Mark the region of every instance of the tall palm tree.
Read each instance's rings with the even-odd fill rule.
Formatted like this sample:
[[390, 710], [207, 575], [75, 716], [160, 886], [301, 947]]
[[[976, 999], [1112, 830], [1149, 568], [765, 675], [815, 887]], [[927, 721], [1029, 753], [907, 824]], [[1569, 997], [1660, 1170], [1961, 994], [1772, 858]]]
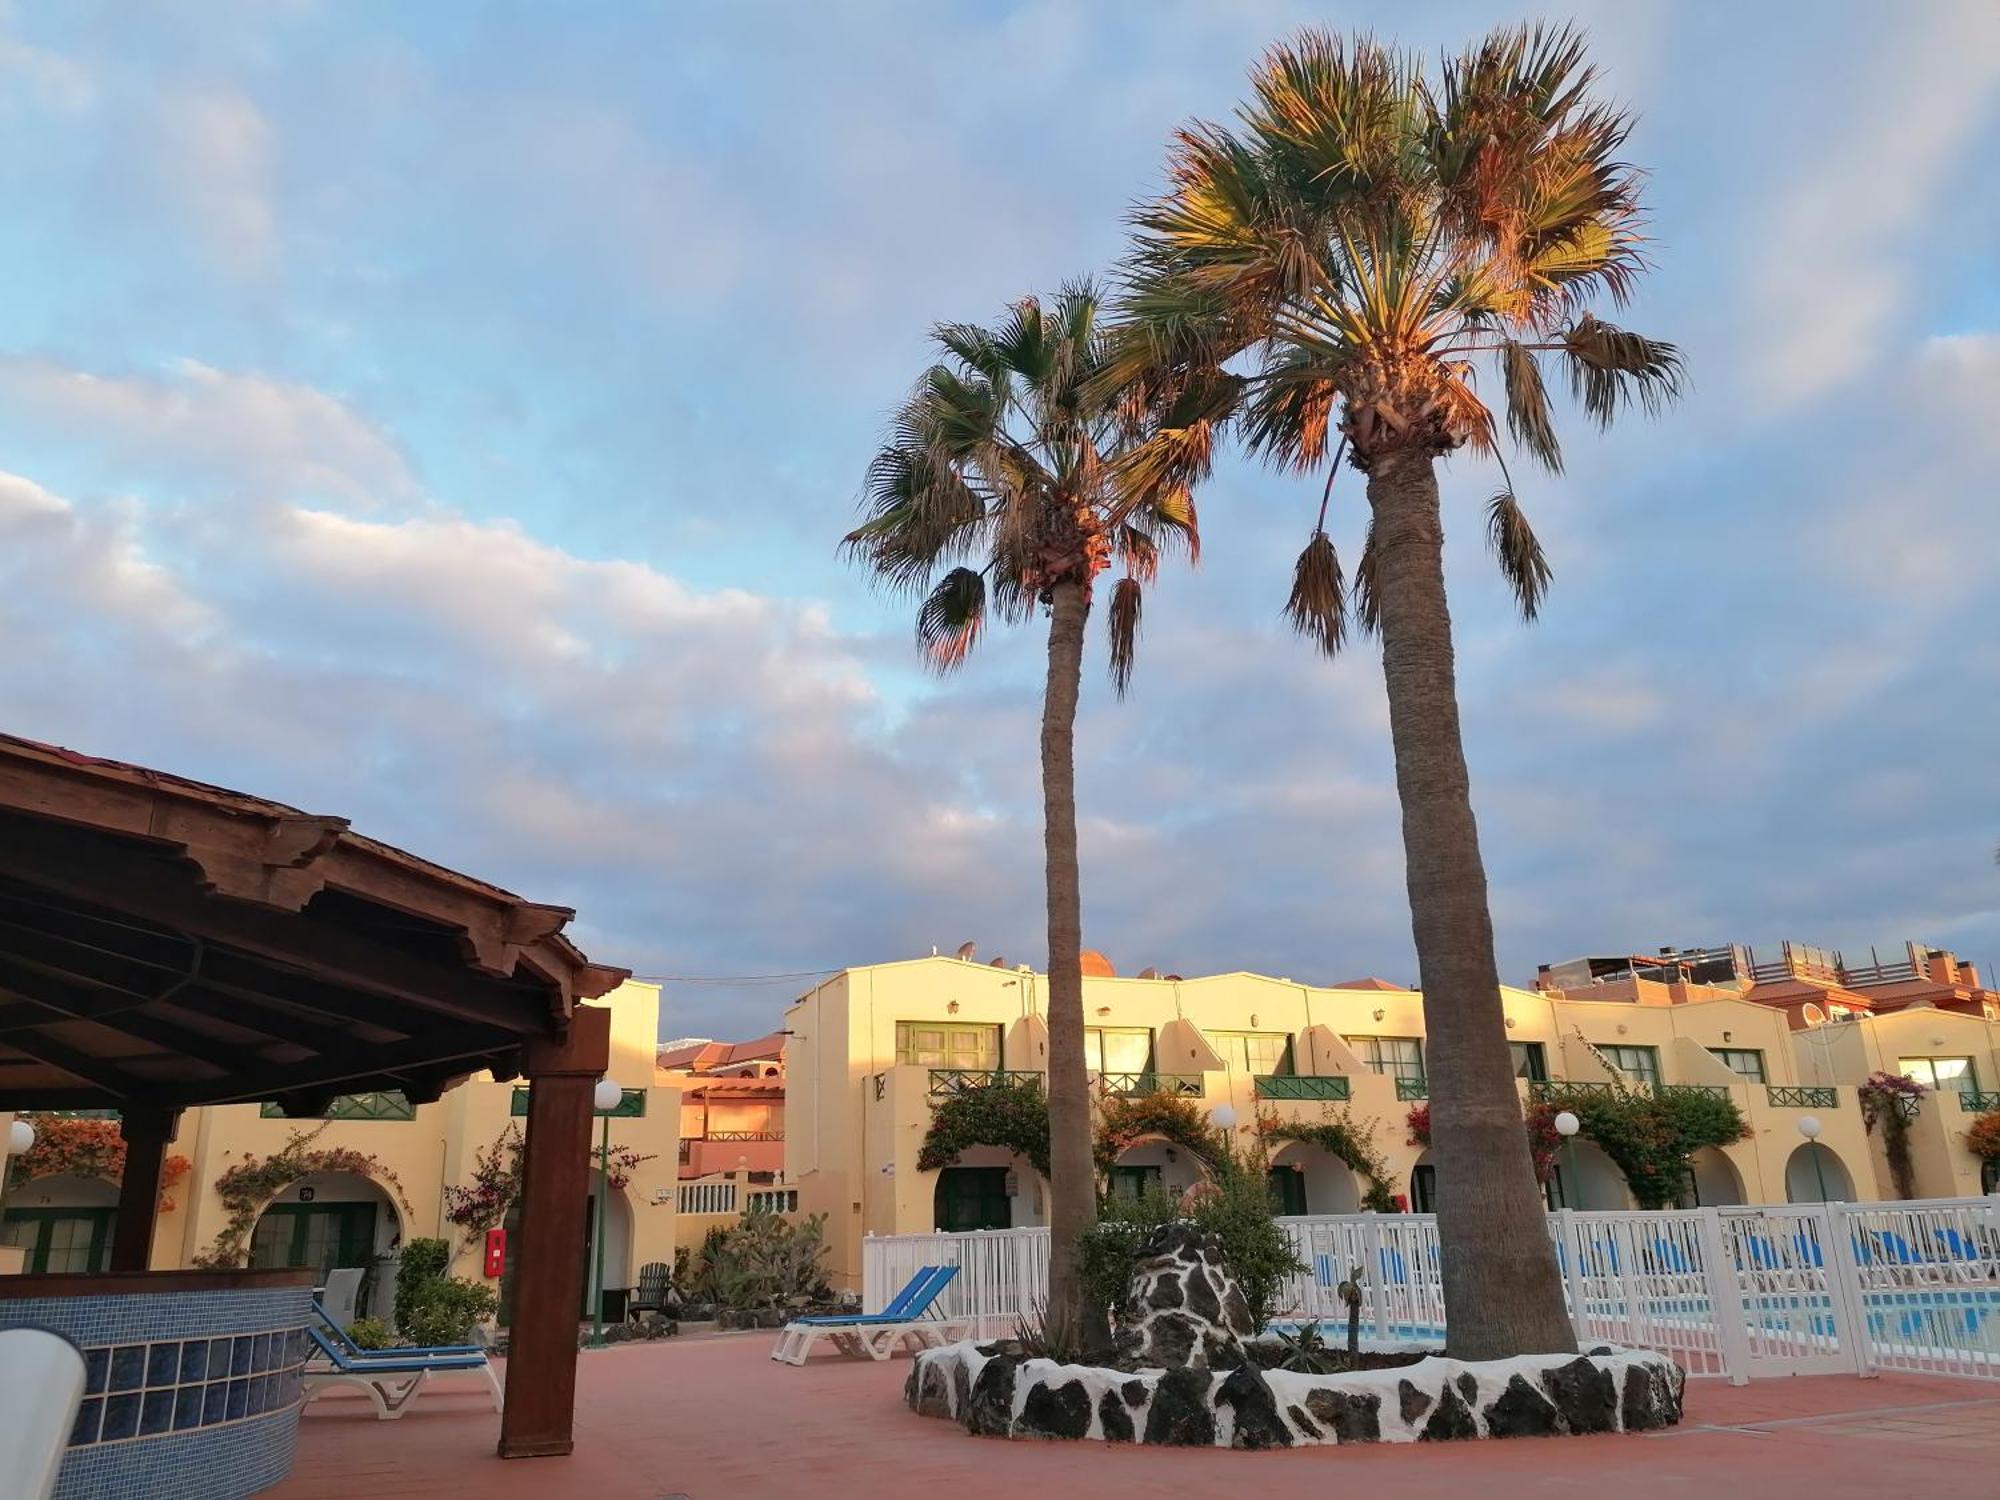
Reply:
[[1108, 346], [1096, 287], [1086, 281], [1064, 287], [1050, 305], [1025, 297], [992, 329], [948, 323], [932, 331], [942, 359], [924, 372], [867, 472], [865, 522], [846, 537], [845, 548], [889, 584], [925, 593], [915, 623], [918, 644], [934, 668], [947, 671], [961, 665], [992, 617], [1019, 623], [1043, 608], [1049, 622], [1040, 750], [1045, 811], [1051, 1199], [1050, 1328], [1088, 1336], [1096, 1333], [1083, 1302], [1078, 1263], [1081, 1236], [1096, 1217], [1081, 978], [1081, 912], [1074, 776], [1074, 735], [1085, 630], [1098, 575], [1116, 562], [1123, 568], [1108, 610], [1111, 676], [1121, 696], [1132, 674], [1144, 586], [1154, 578], [1163, 549], [1199, 554], [1191, 493], [1179, 482], [1142, 485], [1122, 476], [1119, 460], [1142, 435], [1144, 408], [1103, 378]]
[[[1427, 76], [1419, 58], [1309, 30], [1264, 57], [1235, 126], [1195, 124], [1171, 144], [1169, 191], [1137, 210], [1126, 305], [1131, 326], [1106, 376], [1200, 399], [1158, 429], [1127, 465], [1156, 483], [1204, 477], [1215, 425], [1234, 421], [1251, 450], [1300, 473], [1327, 470], [1318, 515], [1285, 612], [1329, 656], [1356, 626], [1380, 634], [1428, 1038], [1449, 1346], [1464, 1358], [1575, 1348], [1520, 1118], [1499, 993], [1487, 889], [1463, 753], [1444, 580], [1437, 461], [1461, 448], [1500, 461], [1503, 483], [1486, 507], [1486, 532], [1525, 617], [1533, 619], [1552, 576], [1499, 455], [1495, 415], [1474, 383], [1481, 367], [1496, 369], [1510, 437], [1550, 472], [1562, 467], [1544, 360], [1566, 369], [1574, 399], [1601, 426], [1633, 404], [1653, 411], [1679, 391], [1677, 350], [1599, 320], [1589, 309], [1600, 296], [1622, 305], [1642, 268], [1638, 172], [1618, 159], [1630, 120], [1595, 97], [1582, 39], [1569, 29], [1500, 29]], [[1341, 454], [1365, 476], [1370, 517], [1351, 600], [1325, 518]]]

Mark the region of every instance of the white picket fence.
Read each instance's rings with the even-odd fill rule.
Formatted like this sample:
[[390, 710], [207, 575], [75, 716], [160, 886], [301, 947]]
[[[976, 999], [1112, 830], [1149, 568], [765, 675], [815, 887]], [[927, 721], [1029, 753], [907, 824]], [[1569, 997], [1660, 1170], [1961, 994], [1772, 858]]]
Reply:
[[[1739, 1381], [1762, 1376], [1897, 1370], [2000, 1380], [2000, 1197], [1867, 1204], [1818, 1204], [1600, 1213], [1562, 1210], [1548, 1216], [1579, 1337], [1641, 1345], [1669, 1352], [1691, 1373]], [[1434, 1216], [1361, 1214], [1283, 1218], [1306, 1272], [1294, 1278], [1281, 1304], [1280, 1321], [1321, 1321], [1344, 1332], [1347, 1311], [1336, 1289], [1354, 1267], [1361, 1267], [1363, 1336], [1391, 1340], [1441, 1340], [1445, 1314]], [[971, 1320], [982, 1335], [1006, 1332], [1047, 1297], [1048, 1233], [1043, 1227], [966, 1233], [871, 1237], [863, 1241], [863, 1309], [876, 1312], [924, 1265], [955, 1264], [960, 1270], [938, 1303], [943, 1315]]]

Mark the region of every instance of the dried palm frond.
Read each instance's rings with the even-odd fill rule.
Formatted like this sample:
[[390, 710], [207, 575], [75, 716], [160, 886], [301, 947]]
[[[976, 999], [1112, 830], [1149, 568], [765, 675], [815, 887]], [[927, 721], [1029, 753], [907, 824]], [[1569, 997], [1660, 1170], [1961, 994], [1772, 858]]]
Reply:
[[1375, 527], [1371, 519], [1364, 541], [1362, 553], [1356, 568], [1354, 583], [1353, 617], [1356, 628], [1365, 636], [1380, 636], [1380, 597], [1377, 585], [1377, 561]]
[[1552, 570], [1514, 495], [1508, 491], [1501, 491], [1491, 498], [1488, 508], [1488, 541], [1513, 591], [1524, 619], [1531, 622], [1536, 618], [1552, 578]]
[[1317, 529], [1297, 560], [1292, 591], [1283, 611], [1288, 621], [1329, 657], [1336, 655], [1344, 642], [1346, 614], [1344, 575], [1335, 548], [1325, 532]]
[[1108, 614], [1110, 641], [1110, 671], [1114, 687], [1120, 698], [1126, 693], [1135, 662], [1136, 642], [1141, 620], [1142, 586], [1137, 578], [1128, 576], [1118, 580]]
[[983, 627], [986, 602], [986, 586], [982, 574], [969, 568], [959, 567], [946, 574], [920, 606], [916, 626], [916, 636], [919, 647], [938, 671], [949, 671], [963, 663]]

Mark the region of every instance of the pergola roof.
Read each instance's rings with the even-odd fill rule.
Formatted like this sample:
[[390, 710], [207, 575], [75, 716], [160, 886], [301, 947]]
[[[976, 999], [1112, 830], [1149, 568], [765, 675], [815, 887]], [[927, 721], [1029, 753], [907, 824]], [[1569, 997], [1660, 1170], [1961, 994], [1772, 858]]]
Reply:
[[333, 1094], [395, 1088], [420, 1103], [481, 1068], [514, 1077], [525, 1039], [564, 1036], [573, 1004], [606, 994], [627, 972], [590, 962], [561, 932], [573, 911], [537, 903], [352, 832], [347, 821], [140, 767], [0, 734], [0, 1108], [165, 1107], [273, 1099], [295, 1114], [319, 1111]]

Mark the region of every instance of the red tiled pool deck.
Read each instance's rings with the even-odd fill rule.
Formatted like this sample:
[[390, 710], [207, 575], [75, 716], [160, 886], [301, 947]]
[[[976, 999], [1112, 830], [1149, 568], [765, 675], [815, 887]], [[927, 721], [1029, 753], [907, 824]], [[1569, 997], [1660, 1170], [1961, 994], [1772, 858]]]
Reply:
[[377, 1423], [363, 1397], [339, 1391], [312, 1404], [302, 1420], [295, 1473], [269, 1500], [448, 1500], [452, 1497], [614, 1500], [897, 1496], [927, 1492], [962, 1500], [982, 1496], [1253, 1494], [1268, 1497], [1363, 1493], [1399, 1498], [1617, 1495], [1622, 1500], [1702, 1494], [1687, 1485], [1727, 1486], [1720, 1500], [1883, 1499], [1914, 1495], [2000, 1496], [2000, 1386], [1936, 1376], [1790, 1378], [1734, 1387], [1713, 1380], [1689, 1381], [1684, 1426], [1668, 1434], [1306, 1449], [1254, 1453], [971, 1438], [954, 1424], [914, 1416], [900, 1402], [907, 1358], [884, 1365], [817, 1356], [801, 1369], [770, 1362], [771, 1334], [737, 1334], [612, 1347], [580, 1361], [576, 1454], [568, 1458], [503, 1462], [493, 1455], [499, 1420], [474, 1386], [455, 1380], [432, 1386], [400, 1421]]

